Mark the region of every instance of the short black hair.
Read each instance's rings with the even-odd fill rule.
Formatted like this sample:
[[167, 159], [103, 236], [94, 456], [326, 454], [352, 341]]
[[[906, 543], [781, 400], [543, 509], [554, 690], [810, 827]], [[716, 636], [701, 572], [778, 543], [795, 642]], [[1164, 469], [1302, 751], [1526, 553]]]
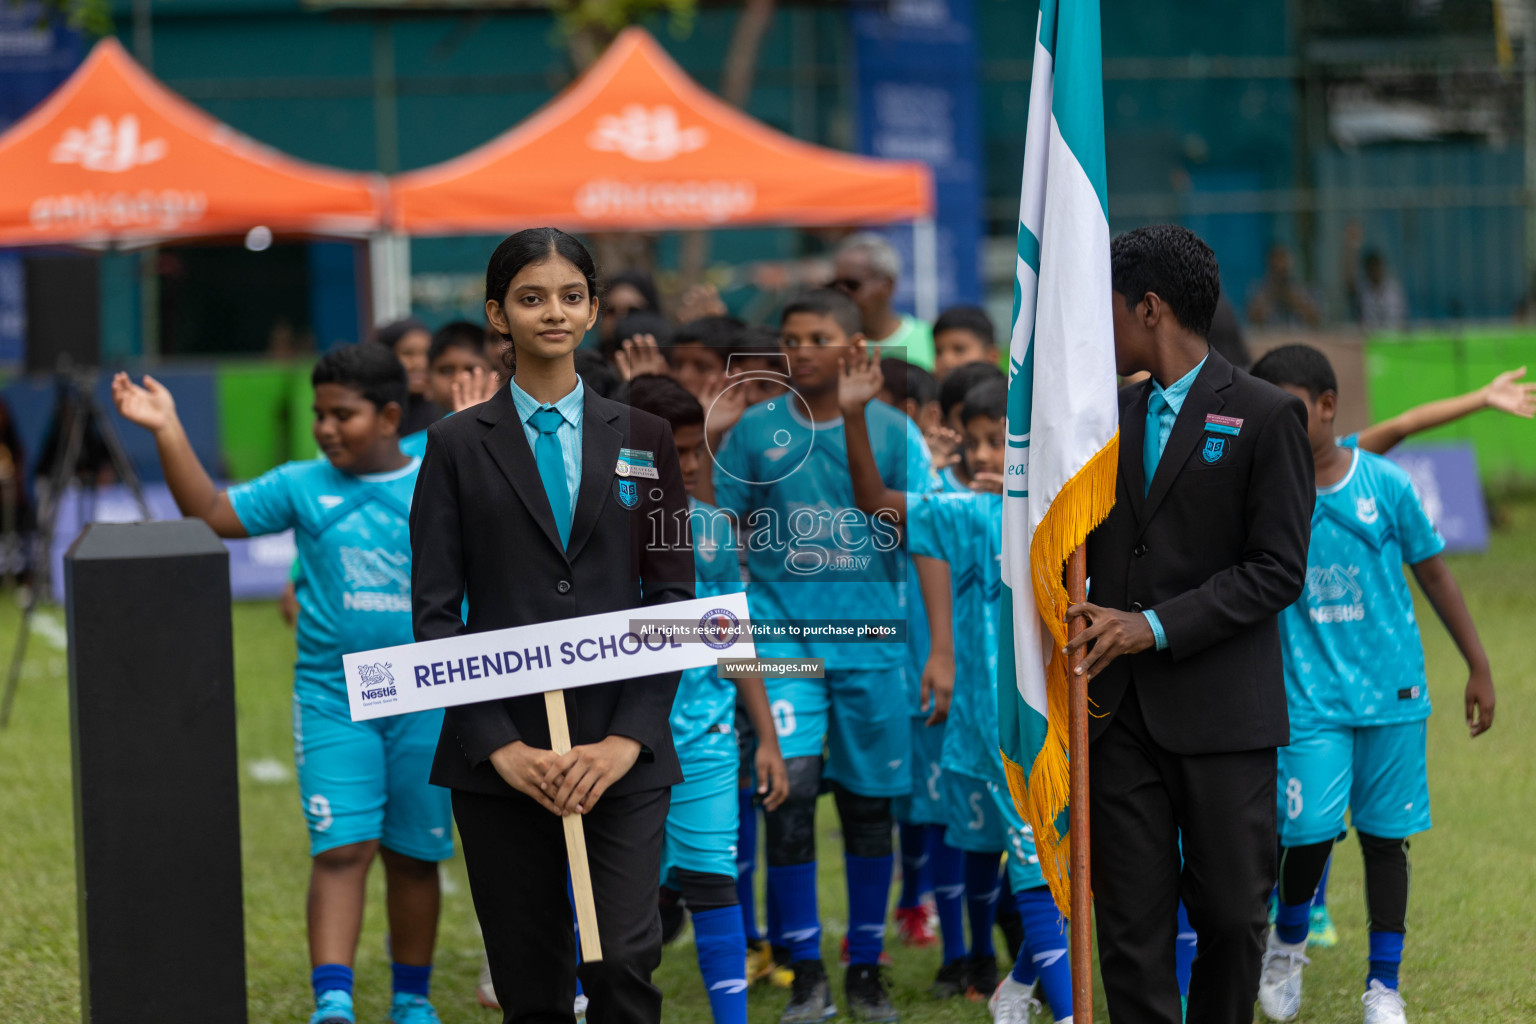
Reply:
[[605, 299], [615, 286], [628, 285], [636, 289], [645, 301], [644, 311], [659, 313], [661, 304], [657, 287], [651, 274], [643, 270], [631, 269], [617, 272], [607, 278], [603, 285], [602, 295]]
[[623, 316], [616, 321], [612, 338], [602, 341], [602, 354], [609, 359], [622, 347], [623, 341], [638, 335], [649, 334], [654, 336], [659, 346], [664, 349], [672, 344], [677, 329], [673, 322], [657, 312], [642, 310], [636, 310]]
[[761, 325], [752, 325], [743, 328], [738, 339], [737, 354], [758, 355], [778, 355], [779, 349], [780, 331], [772, 327]]
[[486, 331], [481, 327], [467, 320], [450, 321], [438, 329], [433, 335], [429, 355], [429, 364], [436, 361], [443, 353], [452, 348], [460, 348], [472, 351], [482, 358], [486, 358]]
[[331, 349], [318, 360], [311, 374], [312, 387], [335, 383], [355, 391], [380, 410], [392, 402], [404, 408], [408, 395], [408, 384], [405, 370], [389, 346], [377, 343], [364, 342]]
[[884, 377], [886, 388], [898, 404], [909, 398], [914, 400], [921, 406], [937, 399], [939, 382], [926, 369], [894, 357], [886, 357], [881, 360], [881, 371]]
[[996, 347], [996, 338], [994, 326], [990, 318], [984, 310], [975, 306], [955, 306], [944, 310], [933, 324], [932, 332], [935, 336], [944, 331], [951, 330], [964, 330], [978, 337], [989, 347]]
[[841, 291], [829, 288], [821, 288], [804, 292], [791, 299], [783, 308], [780, 319], [781, 326], [791, 316], [797, 314], [811, 314], [832, 318], [850, 336], [860, 333], [862, 329], [862, 319], [858, 308], [851, 298]]
[[1331, 391], [1337, 394], [1338, 388], [1336, 375], [1330, 362], [1321, 351], [1311, 346], [1300, 344], [1291, 344], [1275, 348], [1261, 358], [1251, 369], [1252, 375], [1276, 386], [1286, 385], [1305, 389], [1314, 401], [1325, 392]]
[[981, 383], [966, 392], [963, 399], [963, 408], [960, 415], [962, 425], [978, 417], [984, 417], [1005, 420], [1007, 411], [1007, 383], [1000, 380], [989, 380]]
[[630, 381], [628, 404], [632, 407], [655, 415], [667, 421], [675, 431], [681, 427], [704, 424], [704, 411], [697, 399], [673, 379], [665, 376], [647, 374], [635, 377]]
[[671, 341], [671, 345], [699, 344], [718, 353], [723, 361], [728, 361], [730, 354], [739, 348], [745, 326], [739, 319], [726, 315], [713, 315], [699, 318], [683, 324], [678, 328]]
[[583, 382], [584, 387], [605, 398], [613, 399], [623, 390], [623, 382], [620, 376], [599, 351], [589, 348], [578, 348], [574, 354], [574, 368]]
[[980, 362], [966, 364], [956, 368], [940, 383], [939, 398], [942, 416], [947, 419], [954, 406], [965, 401], [969, 391], [978, 385], [990, 381], [1006, 382], [1006, 378], [1001, 370], [993, 364]]
[[431, 331], [424, 322], [413, 317], [409, 317], [380, 325], [374, 333], [373, 340], [387, 347], [392, 351], [402, 338], [411, 332], [420, 331], [430, 335]]
[[1128, 307], [1133, 308], [1150, 292], [1156, 294], [1185, 328], [1203, 338], [1208, 337], [1220, 292], [1219, 267], [1212, 249], [1193, 232], [1179, 225], [1159, 224], [1134, 229], [1115, 238], [1111, 246], [1111, 268], [1112, 288], [1122, 296]]

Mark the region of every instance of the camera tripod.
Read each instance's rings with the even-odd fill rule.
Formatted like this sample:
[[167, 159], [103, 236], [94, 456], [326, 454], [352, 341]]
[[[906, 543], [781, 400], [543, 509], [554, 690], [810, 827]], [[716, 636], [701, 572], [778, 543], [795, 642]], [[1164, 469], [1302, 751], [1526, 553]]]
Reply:
[[131, 491], [144, 521], [152, 518], [141, 483], [112, 422], [94, 393], [95, 372], [72, 367], [63, 361], [57, 374], [57, 403], [54, 414], [55, 437], [60, 439], [55, 461], [46, 482], [46, 490], [40, 489], [34, 548], [34, 568], [32, 584], [24, 604], [0, 708], [0, 730], [8, 727], [31, 629], [33, 615], [46, 594], [50, 593], [54, 534], [60, 505], [71, 481], [80, 482], [81, 457], [90, 431], [94, 428], [101, 439], [118, 478]]

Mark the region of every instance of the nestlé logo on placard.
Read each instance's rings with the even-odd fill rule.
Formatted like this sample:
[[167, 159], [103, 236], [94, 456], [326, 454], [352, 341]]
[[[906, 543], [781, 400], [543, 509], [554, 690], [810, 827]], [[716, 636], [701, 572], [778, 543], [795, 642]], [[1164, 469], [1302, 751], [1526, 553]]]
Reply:
[[359, 666], [358, 672], [362, 690], [361, 697], [364, 702], [372, 702], [397, 697], [396, 683], [391, 671], [392, 663], [375, 663]]

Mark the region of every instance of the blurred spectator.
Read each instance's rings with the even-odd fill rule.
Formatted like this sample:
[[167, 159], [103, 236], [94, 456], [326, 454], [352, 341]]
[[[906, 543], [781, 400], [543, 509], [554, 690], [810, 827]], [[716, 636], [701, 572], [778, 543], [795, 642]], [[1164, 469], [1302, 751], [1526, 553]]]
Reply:
[[591, 349], [578, 349], [574, 354], [575, 368], [585, 387], [605, 398], [621, 401], [624, 384], [616, 370], [604, 359], [600, 353]]
[[885, 386], [878, 397], [883, 402], [903, 411], [926, 432], [939, 427], [941, 420], [938, 401], [939, 383], [928, 371], [900, 359], [884, 358], [881, 362], [881, 371], [885, 381]]
[[776, 329], [764, 326], [749, 326], [742, 331], [738, 349], [730, 358], [728, 372], [733, 377], [748, 376], [740, 385], [748, 405], [774, 398], [788, 391], [788, 363], [779, 346], [780, 333]]
[[1320, 314], [1316, 303], [1305, 286], [1293, 276], [1291, 255], [1284, 245], [1277, 243], [1269, 248], [1266, 274], [1254, 287], [1249, 296], [1247, 313], [1250, 324], [1257, 326], [1294, 326], [1316, 327], [1320, 321]]
[[993, 324], [984, 310], [973, 306], [955, 306], [943, 311], [933, 325], [933, 344], [934, 348], [933, 375], [937, 380], [942, 380], [958, 366], [975, 362], [1000, 363]]
[[610, 362], [617, 366], [617, 357], [624, 341], [648, 335], [663, 349], [670, 347], [674, 340], [677, 328], [669, 319], [651, 311], [634, 311], [619, 319], [615, 325], [612, 338], [603, 340], [602, 354]]
[[399, 430], [401, 437], [422, 430], [441, 417], [443, 413], [429, 398], [430, 368], [429, 362], [432, 334], [425, 324], [413, 317], [380, 326], [375, 333], [374, 340], [392, 349], [406, 371], [409, 391]]
[[651, 275], [643, 270], [627, 270], [614, 274], [608, 279], [601, 298], [598, 343], [605, 351], [621, 339], [615, 337], [618, 322], [630, 313], [641, 311], [660, 314], [659, 293]]
[[1249, 352], [1234, 308], [1223, 291], [1219, 296], [1208, 338], [1210, 345], [1232, 365], [1247, 370], [1252, 364], [1252, 358]]
[[[1404, 291], [1398, 279], [1391, 273], [1381, 252], [1373, 248], [1365, 250], [1362, 257], [1363, 228], [1358, 221], [1351, 221], [1345, 228], [1341, 264], [1342, 278], [1352, 317], [1367, 331], [1404, 329], [1407, 317], [1407, 306]], [[1360, 272], [1363, 267], [1363, 280]]]
[[890, 355], [930, 370], [934, 367], [934, 342], [931, 327], [913, 316], [896, 314], [891, 305], [901, 274], [900, 256], [885, 237], [871, 232], [859, 232], [844, 240], [835, 253], [833, 286], [847, 293], [860, 309], [864, 334], [871, 345], [879, 345]]
[[740, 343], [745, 325], [734, 317], [714, 315], [684, 323], [678, 330], [669, 349], [664, 350], [674, 378], [694, 397], [701, 400], [711, 381], [724, 375], [730, 362], [730, 357]]
[[457, 381], [464, 388], [473, 379], [477, 370], [482, 373], [491, 373], [500, 370], [499, 364], [493, 364], [487, 357], [484, 330], [476, 324], [463, 320], [447, 323], [434, 333], [429, 354], [429, 397], [446, 414], [454, 410], [453, 384]]

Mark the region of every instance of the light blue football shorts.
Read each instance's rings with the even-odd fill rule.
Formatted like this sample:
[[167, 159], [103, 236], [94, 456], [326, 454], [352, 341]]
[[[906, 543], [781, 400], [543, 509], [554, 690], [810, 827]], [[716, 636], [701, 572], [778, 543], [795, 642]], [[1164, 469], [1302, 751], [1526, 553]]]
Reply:
[[718, 741], [718, 756], [685, 760], [682, 765], [685, 781], [673, 787], [670, 807], [666, 821], [660, 883], [677, 889], [675, 872], [685, 870], [734, 878], [737, 874], [737, 849], [740, 812], [737, 791], [736, 741], [734, 735], [721, 733], [695, 739], [689, 752], [695, 752], [701, 742]]
[[911, 792], [906, 796], [896, 798], [892, 808], [897, 821], [909, 824], [936, 825], [947, 825], [943, 807], [942, 772], [940, 760], [945, 730], [943, 723], [933, 726], [926, 726], [926, 714], [921, 717], [910, 717], [911, 743]]
[[1278, 801], [1281, 843], [1287, 846], [1301, 846], [1336, 838], [1344, 828], [1346, 809], [1353, 827], [1366, 834], [1391, 839], [1404, 838], [1431, 827], [1426, 755], [1427, 720], [1399, 724], [1357, 727], [1330, 724], [1293, 726], [1291, 744], [1278, 751]]
[[451, 793], [428, 782], [443, 720], [442, 710], [426, 711], [353, 723], [345, 707], [295, 694], [293, 708], [295, 755], [300, 795], [309, 831], [311, 857], [344, 845], [375, 840], [397, 853], [425, 861], [443, 861], [453, 856]]

